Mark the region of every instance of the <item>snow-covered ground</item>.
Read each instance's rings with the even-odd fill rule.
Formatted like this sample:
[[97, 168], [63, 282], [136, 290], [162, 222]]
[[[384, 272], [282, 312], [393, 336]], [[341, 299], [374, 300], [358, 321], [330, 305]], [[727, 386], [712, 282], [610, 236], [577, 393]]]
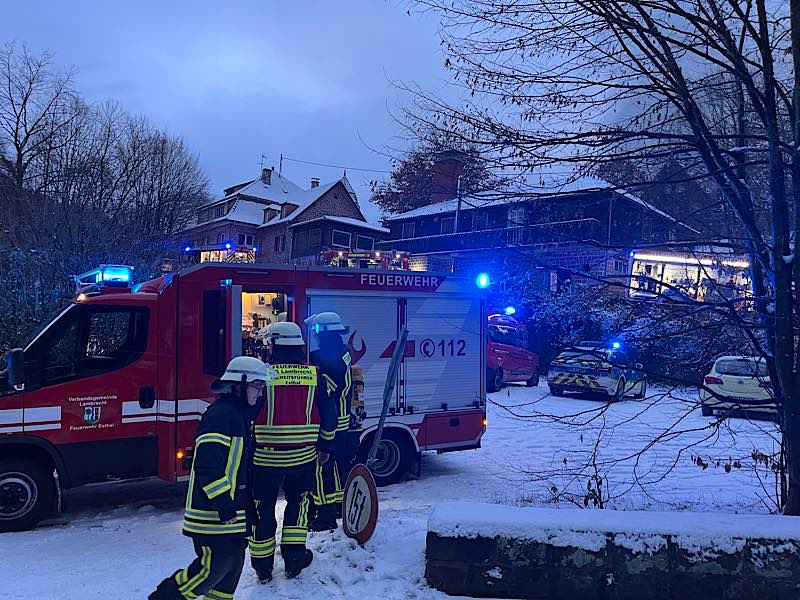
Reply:
[[[712, 420], [701, 416], [694, 406], [695, 392], [671, 393], [655, 389], [645, 401], [628, 400], [607, 407], [592, 400], [550, 397], [545, 386], [537, 388], [512, 387], [490, 396], [489, 425], [481, 450], [423, 457], [422, 478], [380, 490], [380, 520], [374, 538], [362, 549], [339, 533], [311, 534], [310, 545], [316, 556], [313, 565], [294, 581], [284, 579], [278, 559], [275, 581], [265, 587], [258, 584], [252, 571], [246, 566], [236, 598], [251, 599], [274, 596], [288, 598], [403, 598], [408, 600], [447, 597], [426, 586], [423, 576], [426, 523], [434, 504], [441, 501], [459, 500], [567, 508], [583, 502], [590, 475], [596, 473], [602, 478], [601, 495], [612, 508], [745, 512], [767, 512], [772, 482], [765, 481], [766, 492], [753, 469], [752, 451], [771, 453], [774, 449], [775, 425], [737, 419], [720, 428], [708, 428]], [[192, 559], [191, 542], [180, 534], [182, 490], [156, 481], [148, 481], [87, 487], [67, 493], [67, 512], [56, 521], [29, 532], [0, 535], [0, 574], [5, 598], [70, 599], [145, 598], [160, 579]], [[648, 444], [667, 429], [671, 433], [649, 449]], [[598, 465], [586, 471], [580, 465]]]

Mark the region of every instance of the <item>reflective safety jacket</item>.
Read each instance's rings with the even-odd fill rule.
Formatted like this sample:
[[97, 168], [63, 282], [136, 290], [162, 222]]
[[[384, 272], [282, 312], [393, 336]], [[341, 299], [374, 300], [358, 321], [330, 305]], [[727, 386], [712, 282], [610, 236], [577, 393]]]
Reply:
[[[247, 468], [249, 461], [250, 428], [244, 407], [238, 399], [229, 394], [221, 394], [219, 398], [208, 407], [201, 420], [196, 434], [194, 456], [189, 482], [185, 507], [183, 526], [184, 534], [191, 537], [206, 536], [246, 536], [246, 511], [249, 495], [247, 489]], [[230, 525], [223, 522], [235, 517], [236, 521]]]
[[265, 404], [255, 421], [255, 450], [253, 462], [256, 467], [292, 467], [302, 465], [316, 460], [318, 450], [330, 452], [336, 428], [336, 415], [334, 405], [329, 399], [325, 388], [319, 386], [319, 375], [316, 367], [302, 364], [271, 364], [280, 377], [267, 383]]
[[332, 352], [321, 349], [311, 353], [311, 362], [319, 367], [322, 377], [325, 382], [326, 393], [335, 401], [337, 413], [337, 432], [346, 431], [349, 427], [353, 392], [351, 366], [351, 356], [343, 344], [340, 350]]

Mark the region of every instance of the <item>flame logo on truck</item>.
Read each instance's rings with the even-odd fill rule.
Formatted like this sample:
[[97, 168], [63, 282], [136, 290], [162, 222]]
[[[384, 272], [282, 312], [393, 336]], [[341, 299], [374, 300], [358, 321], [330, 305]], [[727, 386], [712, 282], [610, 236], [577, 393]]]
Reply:
[[360, 349], [356, 349], [354, 342], [358, 330], [354, 330], [348, 341], [348, 348], [352, 359], [351, 364], [356, 364], [366, 353], [366, 344], [363, 338], [360, 338], [361, 345]]

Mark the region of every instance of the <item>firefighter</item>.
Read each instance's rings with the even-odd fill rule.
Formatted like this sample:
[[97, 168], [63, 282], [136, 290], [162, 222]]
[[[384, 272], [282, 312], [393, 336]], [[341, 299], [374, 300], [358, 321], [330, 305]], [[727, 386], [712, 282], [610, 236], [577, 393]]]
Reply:
[[323, 312], [310, 317], [305, 321], [309, 328], [309, 344], [311, 364], [318, 366], [327, 392], [335, 401], [337, 412], [337, 426], [330, 460], [324, 464], [317, 464], [316, 489], [314, 496], [316, 515], [310, 526], [313, 531], [326, 531], [336, 529], [343, 494], [342, 485], [346, 481], [351, 461], [348, 440], [349, 436], [352, 389], [351, 358], [347, 348], [342, 339], [342, 335], [350, 329], [344, 325], [340, 316], [334, 312]]
[[313, 561], [313, 553], [305, 546], [317, 464], [323, 464], [328, 460], [335, 434], [337, 422], [336, 408], [327, 395], [327, 389], [320, 382], [317, 368], [305, 364], [305, 345], [299, 325], [291, 322], [279, 322], [271, 325], [267, 334], [270, 351], [270, 364], [279, 377], [267, 385], [265, 405], [255, 421], [256, 448], [253, 458], [253, 490], [258, 520], [249, 542], [251, 562], [261, 583], [271, 582], [276, 544], [276, 528], [275, 508], [279, 492], [282, 486], [287, 503], [284, 511], [280, 545], [287, 578], [294, 578]]
[[211, 390], [219, 396], [206, 410], [197, 429], [194, 458], [191, 470], [183, 520], [183, 533], [192, 539], [197, 557], [189, 566], [161, 582], [155, 591], [149, 596], [149, 600], [177, 600], [200, 597], [218, 599], [233, 598], [244, 564], [247, 533], [247, 510], [250, 500], [247, 477], [252, 447], [250, 422], [252, 414], [259, 410], [269, 373], [267, 366], [257, 358], [240, 356], [231, 360], [221, 378], [213, 383]]

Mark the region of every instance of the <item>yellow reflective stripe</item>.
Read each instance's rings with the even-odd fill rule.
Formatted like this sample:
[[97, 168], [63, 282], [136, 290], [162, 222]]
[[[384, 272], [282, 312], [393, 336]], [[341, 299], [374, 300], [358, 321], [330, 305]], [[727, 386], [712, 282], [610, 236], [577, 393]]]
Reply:
[[319, 424], [287, 425], [274, 425], [270, 426], [264, 425], [256, 425], [255, 430], [256, 434], [262, 433], [277, 433], [285, 431], [293, 433], [314, 432], [319, 428]]
[[351, 364], [352, 360], [350, 355], [349, 352], [345, 352], [345, 353], [342, 357], [343, 362], [345, 362], [345, 364], [349, 366]]
[[[267, 425], [270, 426], [273, 424], [274, 417], [275, 399], [274, 387], [267, 386], [266, 390], [267, 392]], [[260, 427], [257, 424], [256, 428]]]
[[203, 598], [211, 600], [229, 600], [234, 598], [233, 594], [230, 594], [216, 590], [211, 590], [205, 594]]
[[324, 440], [328, 441], [333, 440], [335, 436], [336, 430], [330, 431], [330, 432], [323, 429], [320, 429], [320, 431], [319, 436]]
[[307, 395], [306, 404], [306, 424], [311, 424], [311, 423], [316, 386], [309, 386]]
[[279, 467], [296, 466], [308, 463], [316, 459], [317, 455], [315, 446], [310, 446], [296, 451], [274, 451], [268, 452], [262, 449], [257, 449], [253, 458], [253, 464], [257, 466], [268, 467]]
[[315, 453], [315, 449], [314, 446], [306, 446], [299, 448], [282, 449], [270, 448], [256, 448], [255, 452], [255, 456], [260, 456], [265, 458], [280, 457], [294, 458]]
[[221, 433], [209, 432], [210, 433], [205, 433], [198, 436], [195, 442], [197, 446], [199, 443], [210, 442], [220, 443], [224, 445], [229, 446], [231, 442], [231, 438]]
[[308, 511], [310, 504], [309, 495], [309, 491], [303, 491], [301, 498], [300, 509], [298, 519], [298, 527], [301, 527], [307, 529], [308, 525]]
[[232, 500], [235, 496], [237, 479], [238, 477], [238, 472], [241, 462], [243, 452], [244, 440], [240, 437], [233, 437], [228, 457], [228, 461], [226, 467], [226, 473], [230, 486], [230, 493]]
[[[215, 510], [204, 510], [189, 508], [185, 510], [185, 514], [183, 515], [191, 520], [206, 521], [219, 522], [219, 513]], [[236, 511], [237, 519], [242, 520], [246, 519], [246, 511], [242, 509]]]
[[318, 462], [316, 465], [315, 478], [316, 482], [315, 491], [313, 497], [315, 504], [319, 505], [324, 504], [324, 489], [322, 473], [322, 466]]
[[269, 435], [263, 434], [259, 436], [256, 436], [256, 442], [262, 445], [291, 444], [293, 445], [305, 443], [312, 443], [316, 441], [318, 437], [318, 431], [301, 434], [277, 435]]
[[203, 487], [203, 489], [210, 500], [231, 489], [227, 474], [221, 478]]
[[179, 590], [183, 595], [192, 594], [192, 590], [209, 576], [211, 567], [211, 548], [207, 546], [202, 546], [202, 554], [200, 558], [201, 568], [198, 574], [181, 586]]
[[276, 541], [274, 537], [264, 541], [257, 541], [252, 538], [248, 540], [248, 545], [251, 556], [258, 558], [263, 558], [271, 556], [275, 553], [276, 545]]
[[233, 524], [215, 523], [200, 523], [194, 522], [188, 519], [184, 519], [183, 524], [184, 531], [191, 533], [214, 535], [246, 534], [246, 522], [243, 520]]

